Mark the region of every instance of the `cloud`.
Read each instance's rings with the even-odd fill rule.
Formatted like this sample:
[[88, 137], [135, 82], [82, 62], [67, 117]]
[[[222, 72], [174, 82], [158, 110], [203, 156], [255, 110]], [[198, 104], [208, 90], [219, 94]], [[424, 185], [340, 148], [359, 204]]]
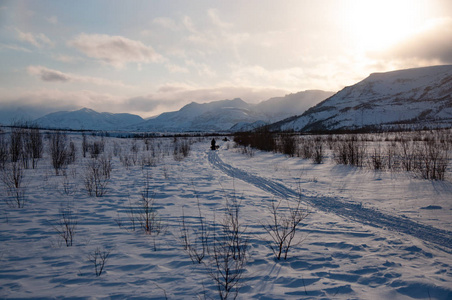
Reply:
[[101, 86], [130, 87], [118, 81], [113, 81], [101, 78], [86, 76], [81, 76], [73, 74], [60, 72], [61, 71], [51, 69], [41, 66], [28, 66], [27, 70], [29, 74], [37, 76], [43, 81], [48, 82], [75, 82], [88, 84], [101, 85]]
[[81, 58], [72, 56], [65, 55], [59, 54], [59, 55], [52, 56], [55, 60], [67, 63], [74, 63], [82, 60]]
[[204, 63], [200, 63], [196, 62], [195, 61], [190, 59], [185, 61], [186, 65], [192, 67], [198, 71], [199, 76], [210, 77], [216, 77], [217, 75], [215, 71], [211, 69], [208, 65]]
[[29, 66], [27, 69], [29, 74], [35, 75], [39, 76], [41, 80], [48, 82], [67, 82], [71, 80], [71, 76], [63, 73], [59, 71], [55, 70], [48, 69], [44, 67], [38, 66]]
[[189, 70], [187, 68], [183, 67], [173, 64], [167, 64], [165, 65], [169, 72], [174, 73], [189, 73]]
[[214, 9], [207, 10], [207, 16], [210, 22], [210, 26], [205, 26], [198, 29], [191, 17], [185, 16], [182, 21], [184, 27], [188, 32], [185, 38], [185, 40], [194, 45], [203, 48], [198, 52], [203, 53], [211, 51], [221, 51], [223, 55], [225, 50], [229, 49], [233, 51], [236, 56], [238, 56], [238, 52], [237, 47], [250, 38], [249, 33], [239, 32], [235, 32], [233, 24], [222, 21], [218, 15], [218, 11]]
[[179, 30], [179, 26], [177, 25], [173, 19], [164, 17], [158, 17], [153, 20], [153, 23], [158, 25], [164, 28], [169, 29], [175, 31]]
[[162, 56], [155, 51], [152, 47], [144, 45], [141, 41], [132, 40], [121, 36], [114, 36], [98, 34], [88, 34], [82, 33], [67, 43], [68, 45], [77, 49], [89, 57], [98, 59], [117, 68], [121, 68], [128, 63], [134, 62], [139, 63], [161, 62], [164, 60]]
[[58, 18], [55, 16], [50, 16], [52, 17], [46, 18], [46, 21], [50, 23], [51, 24], [55, 25], [58, 24]]
[[256, 81], [268, 84], [268, 83], [272, 83], [274, 85], [282, 85], [278, 82], [284, 83], [283, 86], [291, 86], [299, 84], [300, 80], [306, 75], [303, 69], [299, 67], [293, 67], [285, 69], [269, 70], [259, 65], [254, 65], [252, 66], [238, 67], [234, 73], [233, 77], [240, 82], [241, 81], [250, 80], [256, 82]]
[[32, 52], [32, 51], [26, 48], [15, 45], [4, 44], [0, 43], [0, 49], [8, 49], [16, 51], [27, 52], [29, 53]]
[[106, 93], [93, 92], [88, 90], [68, 91], [64, 91], [53, 89], [41, 89], [32, 91], [4, 93], [0, 95], [0, 106], [7, 108], [23, 108], [25, 112], [27, 108], [38, 108], [41, 112], [41, 116], [49, 113], [58, 111], [79, 109], [83, 107], [88, 107], [100, 112], [125, 112], [124, 105], [125, 101], [124, 97], [119, 96]]
[[383, 52], [371, 53], [371, 57], [386, 60], [397, 60], [421, 64], [424, 63], [431, 64], [432, 62], [441, 63], [452, 63], [452, 34], [452, 18], [442, 18], [440, 19], [432, 20], [429, 24], [415, 34], [401, 41], [392, 47]]
[[45, 35], [43, 33], [35, 34], [28, 32], [24, 32], [20, 30], [16, 27], [15, 29], [17, 33], [17, 38], [21, 41], [23, 41], [29, 43], [38, 48], [42, 48], [46, 46], [54, 47], [54, 43]]
[[221, 20], [218, 14], [218, 10], [216, 9], [209, 9], [207, 12], [208, 16], [210, 20], [215, 26], [226, 29], [229, 28], [233, 27], [232, 23], [228, 23]]

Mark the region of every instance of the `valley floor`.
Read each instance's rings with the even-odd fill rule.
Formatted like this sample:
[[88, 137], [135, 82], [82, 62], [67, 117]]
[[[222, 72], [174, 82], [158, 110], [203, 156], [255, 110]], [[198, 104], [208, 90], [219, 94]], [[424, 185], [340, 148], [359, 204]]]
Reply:
[[[450, 180], [434, 181], [415, 178], [411, 173], [374, 171], [335, 164], [330, 160], [318, 165], [309, 161], [273, 153], [257, 152], [251, 157], [240, 154], [231, 141], [220, 143], [220, 151], [209, 151], [210, 140], [202, 139], [191, 145], [190, 155], [183, 159], [174, 159], [164, 144], [159, 145], [162, 156], [149, 166], [135, 165], [125, 166], [114, 153], [116, 148], [128, 154], [132, 140], [107, 138], [105, 152], [111, 154], [113, 166], [106, 195], [90, 198], [84, 187], [84, 176], [88, 158], [78, 157], [75, 163], [68, 166], [65, 175], [56, 176], [47, 154], [38, 164], [38, 169], [25, 169], [26, 203], [24, 208], [12, 208], [1, 202], [0, 229], [0, 298], [77, 298], [218, 299], [218, 294], [207, 257], [204, 264], [192, 263], [181, 239], [182, 215], [194, 236], [200, 231], [198, 204], [202, 215], [209, 224], [222, 219], [226, 200], [234, 199], [240, 200], [240, 219], [249, 241], [249, 255], [240, 284], [238, 299], [452, 299], [452, 184]], [[269, 237], [261, 225], [271, 221], [270, 206], [273, 201], [292, 204], [299, 199], [309, 215], [301, 222], [297, 238], [298, 244], [291, 247], [287, 260], [276, 260], [268, 244]], [[163, 229], [159, 234], [145, 234], [131, 216], [131, 207], [140, 200], [148, 182]], [[62, 210], [70, 208], [77, 221], [73, 245], [68, 248], [57, 231]], [[91, 259], [97, 248], [109, 255], [102, 274], [97, 277]], [[75, 135], [74, 140], [80, 149], [81, 138]], [[147, 154], [140, 140], [140, 155]], [[164, 141], [170, 146], [172, 140]]]

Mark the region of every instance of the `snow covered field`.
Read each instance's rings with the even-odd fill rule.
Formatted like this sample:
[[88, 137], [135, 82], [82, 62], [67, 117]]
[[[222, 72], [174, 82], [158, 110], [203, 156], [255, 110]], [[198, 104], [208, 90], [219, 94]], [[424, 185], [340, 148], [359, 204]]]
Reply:
[[[238, 299], [452, 299], [452, 187], [450, 172], [444, 181], [434, 181], [415, 178], [411, 173], [378, 171], [335, 164], [331, 158], [321, 164], [277, 154], [257, 151], [253, 157], [244, 156], [229, 142], [220, 142], [220, 151], [209, 151], [210, 139], [193, 137], [190, 154], [186, 157], [173, 155], [174, 143], [172, 138], [151, 140], [147, 148], [142, 140], [104, 138], [105, 150], [99, 157], [111, 158], [112, 168], [105, 194], [101, 197], [88, 196], [84, 181], [91, 158], [81, 156], [82, 138], [77, 135], [70, 135], [77, 149], [76, 160], [57, 176], [47, 150], [35, 169], [24, 169], [25, 208], [14, 208], [2, 201], [0, 219], [0, 298], [80, 298], [219, 299], [218, 286], [213, 279], [212, 259], [207, 254], [201, 264], [192, 262], [181, 239], [182, 215], [193, 239], [200, 232], [199, 211], [208, 224], [222, 221], [226, 202], [237, 198], [240, 202], [239, 218], [248, 241], [248, 257], [239, 284]], [[270, 205], [275, 200], [292, 206], [300, 198], [303, 208], [310, 214], [301, 222], [296, 238], [300, 243], [290, 249], [287, 260], [277, 260], [268, 244], [269, 237], [262, 225], [271, 221]], [[150, 234], [141, 228], [138, 214], [133, 215], [130, 209], [138, 207], [147, 184], [158, 215], [154, 220], [161, 230]], [[70, 213], [75, 229], [72, 246], [67, 246], [59, 231], [63, 212]], [[102, 273], [97, 277], [93, 260], [97, 248], [100, 254], [109, 254]], [[7, 200], [7, 192], [2, 185], [2, 197]], [[87, 137], [91, 143], [100, 137]]]

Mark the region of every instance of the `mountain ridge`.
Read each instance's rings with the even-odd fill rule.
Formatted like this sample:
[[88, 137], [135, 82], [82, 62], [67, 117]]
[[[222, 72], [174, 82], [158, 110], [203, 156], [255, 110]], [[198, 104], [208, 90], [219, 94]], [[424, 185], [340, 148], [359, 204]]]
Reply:
[[346, 87], [332, 96], [310, 108], [298, 117], [284, 120], [271, 125], [271, 130], [291, 130], [304, 132], [338, 130], [355, 130], [372, 127], [388, 127], [405, 125], [412, 128], [431, 127], [446, 127], [451, 125], [452, 119], [452, 65], [435, 66], [400, 70], [386, 72], [372, 73], [368, 77], [353, 85]]
[[[385, 128], [397, 126], [419, 129], [425, 127], [450, 127], [452, 123], [452, 65], [434, 66], [373, 73], [362, 80], [335, 93], [318, 90], [308, 90], [279, 97], [274, 97], [255, 104], [248, 103], [239, 98], [221, 100], [204, 103], [190, 102], [177, 111], [166, 112], [152, 118], [144, 119], [137, 115], [125, 113], [99, 113], [87, 107], [73, 111], [58, 111], [33, 120], [43, 128], [139, 131], [168, 132], [225, 132], [251, 130], [260, 126], [268, 125], [271, 130], [288, 130], [305, 132], [347, 130], [359, 130], [365, 128]], [[5, 115], [12, 111], [8, 106], [0, 110], [0, 116]], [[20, 108], [19, 112], [26, 115], [26, 109]], [[38, 112], [30, 111], [30, 116]]]
[[39, 126], [45, 128], [67, 129], [80, 130], [84, 129], [89, 130], [117, 130], [144, 121], [140, 116], [126, 113], [114, 113], [104, 112], [100, 113], [88, 108], [83, 108], [75, 111], [61, 111], [48, 114], [35, 120], [35, 123]]
[[250, 104], [238, 98], [215, 101], [199, 104], [201, 103], [192, 102], [184, 106], [178, 111], [164, 113], [156, 117], [146, 121], [136, 126], [132, 126], [133, 130], [144, 131], [165, 131], [169, 132], [188, 131], [203, 131], [207, 132], [220, 131], [236, 131], [271, 123], [289, 116], [296, 112], [301, 113], [309, 107], [311, 103], [317, 103], [333, 93], [318, 90], [314, 91], [308, 90], [280, 97], [271, 98], [256, 104]]

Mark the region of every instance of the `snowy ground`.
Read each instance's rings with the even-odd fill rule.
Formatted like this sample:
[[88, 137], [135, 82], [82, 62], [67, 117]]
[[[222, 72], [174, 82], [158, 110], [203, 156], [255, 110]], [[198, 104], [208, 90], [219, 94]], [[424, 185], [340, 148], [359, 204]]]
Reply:
[[[185, 215], [188, 226], [197, 226], [198, 200], [204, 217], [211, 222], [220, 218], [225, 201], [235, 196], [241, 199], [240, 217], [249, 238], [249, 257], [240, 285], [238, 299], [452, 299], [452, 183], [417, 179], [406, 173], [379, 172], [334, 164], [331, 159], [320, 165], [296, 158], [289, 158], [279, 154], [258, 152], [251, 158], [243, 155], [225, 142], [217, 152], [209, 151], [210, 139], [200, 140], [191, 146], [191, 155], [180, 161], [173, 160], [171, 140], [160, 140], [158, 148], [161, 154], [151, 167], [134, 166], [124, 167], [118, 156], [112, 155], [113, 169], [107, 192], [103, 197], [90, 197], [83, 186], [84, 165], [91, 159], [80, 157], [80, 137], [72, 136], [78, 147], [77, 162], [68, 166], [66, 176], [56, 176], [46, 153], [37, 169], [25, 169], [26, 203], [25, 208], [11, 208], [2, 202], [0, 220], [0, 298], [116, 298], [181, 299], [218, 298], [217, 286], [207, 272], [208, 264], [194, 264], [184, 250], [180, 237], [181, 216]], [[272, 201], [287, 198], [289, 203], [298, 200], [298, 191], [309, 215], [302, 223], [299, 233], [302, 242], [290, 250], [288, 260], [276, 260], [266, 241], [268, 237], [261, 225], [270, 219], [269, 206]], [[165, 231], [157, 235], [148, 235], [138, 228], [132, 230], [129, 207], [140, 199], [147, 175]], [[55, 229], [62, 208], [71, 207], [77, 221], [73, 246], [67, 247]], [[90, 257], [98, 247], [110, 254], [102, 276], [96, 276]], [[115, 147], [125, 153], [129, 152], [133, 140], [106, 138], [106, 153], [113, 153]], [[143, 142], [138, 140], [140, 157], [146, 154]]]

